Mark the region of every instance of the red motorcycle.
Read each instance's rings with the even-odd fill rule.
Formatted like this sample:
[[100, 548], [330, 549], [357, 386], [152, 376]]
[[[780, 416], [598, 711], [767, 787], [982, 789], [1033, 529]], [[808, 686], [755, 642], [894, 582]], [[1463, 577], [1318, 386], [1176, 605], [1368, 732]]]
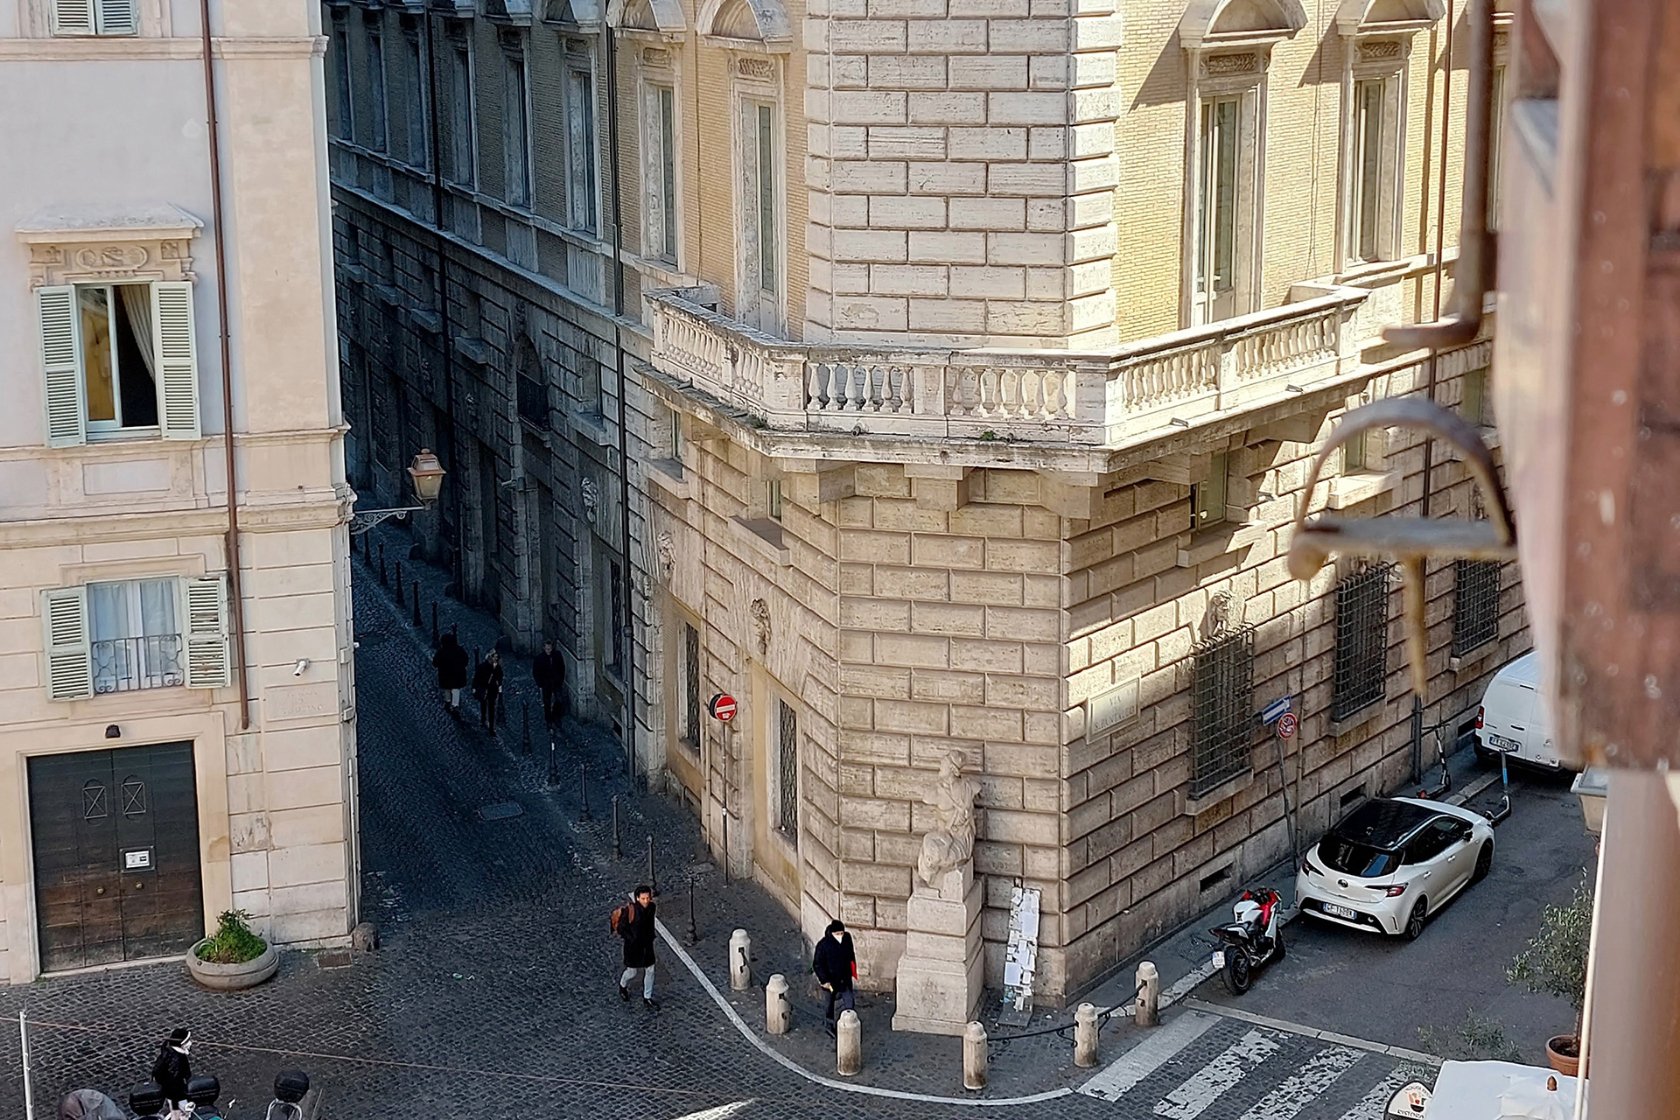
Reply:
[[1281, 959], [1285, 954], [1281, 930], [1281, 896], [1268, 886], [1244, 890], [1233, 908], [1234, 922], [1209, 930], [1221, 946], [1213, 953], [1213, 965], [1220, 973], [1227, 990], [1234, 995], [1241, 995], [1250, 988], [1254, 971], [1275, 959]]

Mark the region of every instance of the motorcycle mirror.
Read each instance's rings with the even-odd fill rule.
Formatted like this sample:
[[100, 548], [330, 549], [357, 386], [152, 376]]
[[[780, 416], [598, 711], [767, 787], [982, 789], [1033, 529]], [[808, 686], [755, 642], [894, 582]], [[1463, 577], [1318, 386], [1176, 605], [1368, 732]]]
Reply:
[[1432, 1098], [1432, 1093], [1424, 1084], [1414, 1081], [1404, 1086], [1390, 1099], [1384, 1115], [1392, 1120], [1420, 1120], [1427, 1115], [1428, 1106]]

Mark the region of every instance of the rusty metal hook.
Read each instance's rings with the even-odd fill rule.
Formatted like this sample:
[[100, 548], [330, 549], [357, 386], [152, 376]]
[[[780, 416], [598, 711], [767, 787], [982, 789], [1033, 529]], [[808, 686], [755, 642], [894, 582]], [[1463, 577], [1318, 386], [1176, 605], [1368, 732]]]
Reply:
[[[1424, 565], [1428, 559], [1508, 560], [1517, 558], [1515, 524], [1492, 457], [1476, 429], [1459, 416], [1422, 397], [1404, 397], [1379, 401], [1349, 412], [1311, 462], [1294, 523], [1287, 563], [1292, 577], [1306, 582], [1320, 571], [1333, 553], [1362, 557], [1385, 556], [1393, 558], [1402, 569], [1407, 653], [1415, 693], [1423, 698], [1427, 679], [1427, 639], [1425, 626]], [[1487, 521], [1389, 517], [1344, 520], [1323, 515], [1307, 521], [1313, 493], [1328, 458], [1354, 435], [1382, 426], [1421, 429], [1457, 448], [1476, 485], [1489, 497]]]

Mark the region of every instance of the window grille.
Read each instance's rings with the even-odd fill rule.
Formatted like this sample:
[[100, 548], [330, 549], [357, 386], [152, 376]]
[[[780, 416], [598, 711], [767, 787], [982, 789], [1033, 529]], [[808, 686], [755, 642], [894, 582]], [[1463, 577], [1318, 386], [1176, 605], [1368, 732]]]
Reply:
[[683, 675], [684, 698], [682, 739], [691, 746], [697, 748], [700, 736], [700, 650], [699, 635], [696, 628], [684, 622]]
[[778, 714], [777, 829], [789, 837], [796, 837], [798, 830], [798, 792], [797, 785], [798, 763], [798, 728], [796, 711], [784, 701], [778, 700]]
[[1336, 630], [1332, 718], [1340, 721], [1384, 699], [1386, 684], [1388, 597], [1391, 566], [1378, 565], [1351, 574], [1337, 583], [1335, 590], [1336, 612]]
[[1497, 639], [1499, 630], [1500, 562], [1461, 560], [1455, 561], [1454, 611], [1451, 650], [1453, 656], [1460, 656]]
[[1191, 796], [1197, 796], [1250, 769], [1251, 736], [1255, 718], [1253, 698], [1253, 629], [1245, 626], [1200, 642], [1194, 651], [1193, 708], [1194, 748]]

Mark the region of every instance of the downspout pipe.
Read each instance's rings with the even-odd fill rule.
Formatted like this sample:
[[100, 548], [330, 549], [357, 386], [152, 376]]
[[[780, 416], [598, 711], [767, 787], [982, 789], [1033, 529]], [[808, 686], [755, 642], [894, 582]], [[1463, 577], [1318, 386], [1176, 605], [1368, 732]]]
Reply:
[[240, 541], [235, 450], [227, 264], [218, 105], [215, 83], [209, 0], [200, 0], [201, 34], [211, 196], [211, 222], [216, 274], [221, 389], [223, 410], [223, 444], [228, 517], [225, 546], [229, 567], [229, 596], [231, 639], [236, 658], [235, 674], [239, 693], [240, 731], [250, 730], [250, 692], [247, 667], [240, 553]]
[[628, 454], [627, 429], [628, 378], [625, 365], [622, 324], [625, 313], [625, 292], [623, 270], [623, 219], [621, 202], [620, 117], [616, 29], [609, 24], [606, 29], [607, 99], [609, 132], [613, 269], [614, 350], [618, 396], [617, 413], [619, 471], [621, 484], [620, 527], [625, 563], [622, 578], [629, 584], [620, 621], [624, 657], [625, 714], [624, 738], [627, 768], [633, 781], [636, 777], [636, 649], [634, 625], [634, 580], [632, 576], [630, 458]]

